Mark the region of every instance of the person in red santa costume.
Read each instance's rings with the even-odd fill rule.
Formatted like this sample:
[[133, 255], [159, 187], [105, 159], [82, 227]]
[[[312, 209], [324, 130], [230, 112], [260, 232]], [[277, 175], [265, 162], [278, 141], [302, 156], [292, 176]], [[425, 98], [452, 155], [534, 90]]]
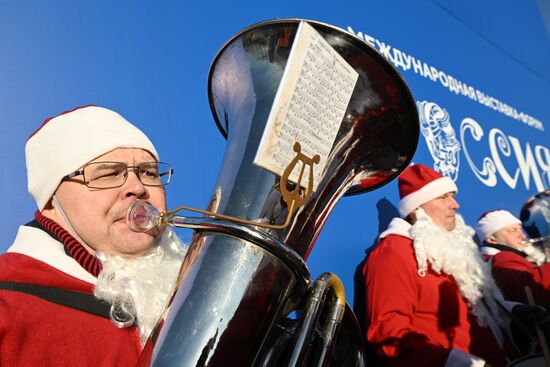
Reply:
[[[379, 237], [379, 242], [369, 255], [363, 269], [365, 285], [366, 342], [381, 362], [388, 366], [506, 366], [509, 360], [518, 357], [517, 351], [512, 344], [509, 330], [510, 320], [505, 309], [500, 304], [512, 309], [504, 300], [479, 252], [478, 248], [473, 239], [474, 230], [466, 225], [457, 212], [459, 205], [455, 198], [458, 189], [453, 181], [424, 165], [416, 164], [406, 168], [398, 178], [400, 199], [399, 212], [404, 219], [394, 218], [387, 229]], [[527, 305], [515, 305], [512, 312], [523, 310]]]
[[476, 234], [482, 243], [481, 252], [492, 267], [492, 274], [506, 299], [519, 302], [528, 303], [525, 287], [529, 286], [535, 303], [550, 309], [550, 263], [546, 263], [546, 257], [543, 251], [531, 245], [527, 240], [522, 228], [522, 222], [508, 211], [504, 210], [497, 210], [488, 212], [481, 216], [476, 225]]
[[116, 112], [98, 106], [85, 106], [47, 120], [29, 138], [26, 145], [26, 161], [29, 191], [38, 206], [34, 220], [20, 227], [14, 242], [5, 254], [0, 256], [0, 366], [135, 366], [142, 348], [172, 292], [186, 249], [172, 230], [167, 227], [140, 233], [130, 230], [126, 217], [129, 206], [140, 199], [146, 200], [162, 211], [166, 209], [164, 186], [168, 183], [173, 172], [169, 165], [160, 162], [157, 151], [146, 135]]

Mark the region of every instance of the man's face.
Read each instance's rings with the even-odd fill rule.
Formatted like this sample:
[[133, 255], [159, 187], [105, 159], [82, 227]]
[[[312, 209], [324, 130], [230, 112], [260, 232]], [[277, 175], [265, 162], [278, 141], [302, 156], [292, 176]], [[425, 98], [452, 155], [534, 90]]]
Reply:
[[441, 196], [431, 200], [420, 206], [436, 225], [449, 231], [453, 230], [455, 228], [456, 216], [456, 211], [459, 207], [458, 202], [454, 199], [455, 192], [450, 192]]
[[518, 224], [512, 224], [502, 228], [494, 233], [488, 238], [492, 240], [491, 242], [505, 244], [520, 250], [525, 246], [522, 242], [526, 240], [526, 237], [523, 231], [521, 224], [517, 223]]
[[[94, 189], [83, 184], [82, 175], [61, 183], [55, 194], [73, 227], [83, 241], [95, 251], [102, 251], [112, 255], [133, 256], [142, 254], [154, 246], [158, 231], [143, 233], [133, 232], [126, 222], [126, 215], [128, 207], [138, 199], [145, 199], [161, 211], [166, 210], [165, 193], [164, 187], [144, 186], [138, 178], [134, 171], [130, 169], [125, 183], [121, 187], [105, 189]], [[146, 162], [154, 162], [155, 160], [149, 152], [141, 149], [128, 149], [120, 148], [102, 155], [91, 162], [104, 161], [123, 162], [129, 166], [133, 166]], [[54, 205], [53, 209], [50, 209], [51, 215], [44, 214], [52, 218], [74, 235]]]

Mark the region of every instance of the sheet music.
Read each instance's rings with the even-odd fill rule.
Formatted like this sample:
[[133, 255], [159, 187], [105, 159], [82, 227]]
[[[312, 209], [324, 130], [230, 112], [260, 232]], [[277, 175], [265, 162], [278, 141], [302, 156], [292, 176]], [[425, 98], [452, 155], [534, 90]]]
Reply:
[[[305, 22], [301, 22], [296, 35], [259, 147], [253, 163], [281, 176], [295, 155], [293, 148], [295, 140], [300, 143], [302, 153], [310, 157], [320, 154], [320, 162], [314, 166], [314, 190], [316, 189], [331, 149], [342, 121], [357, 80], [358, 74], [330, 45], [312, 26]], [[296, 184], [299, 169], [295, 169], [289, 179]], [[307, 185], [307, 181], [302, 180], [302, 186]]]

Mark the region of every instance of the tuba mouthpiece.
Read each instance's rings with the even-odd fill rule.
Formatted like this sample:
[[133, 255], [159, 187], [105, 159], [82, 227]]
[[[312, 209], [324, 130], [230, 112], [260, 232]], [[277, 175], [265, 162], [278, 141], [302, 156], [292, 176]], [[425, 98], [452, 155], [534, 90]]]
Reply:
[[159, 225], [161, 215], [158, 209], [155, 208], [152, 204], [145, 200], [138, 200], [131, 205], [128, 209], [126, 218], [130, 229], [136, 232], [144, 232], [149, 230]]

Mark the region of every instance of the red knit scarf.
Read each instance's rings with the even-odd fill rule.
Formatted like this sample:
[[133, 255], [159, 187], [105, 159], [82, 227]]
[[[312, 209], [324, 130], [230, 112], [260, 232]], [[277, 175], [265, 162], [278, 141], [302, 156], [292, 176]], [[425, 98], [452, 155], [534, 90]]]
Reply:
[[57, 223], [41, 214], [40, 211], [36, 211], [35, 218], [38, 223], [42, 228], [44, 230], [63, 243], [66, 254], [74, 259], [87, 271], [94, 276], [97, 277], [102, 268], [101, 264], [95, 256], [91, 254], [73, 237]]

